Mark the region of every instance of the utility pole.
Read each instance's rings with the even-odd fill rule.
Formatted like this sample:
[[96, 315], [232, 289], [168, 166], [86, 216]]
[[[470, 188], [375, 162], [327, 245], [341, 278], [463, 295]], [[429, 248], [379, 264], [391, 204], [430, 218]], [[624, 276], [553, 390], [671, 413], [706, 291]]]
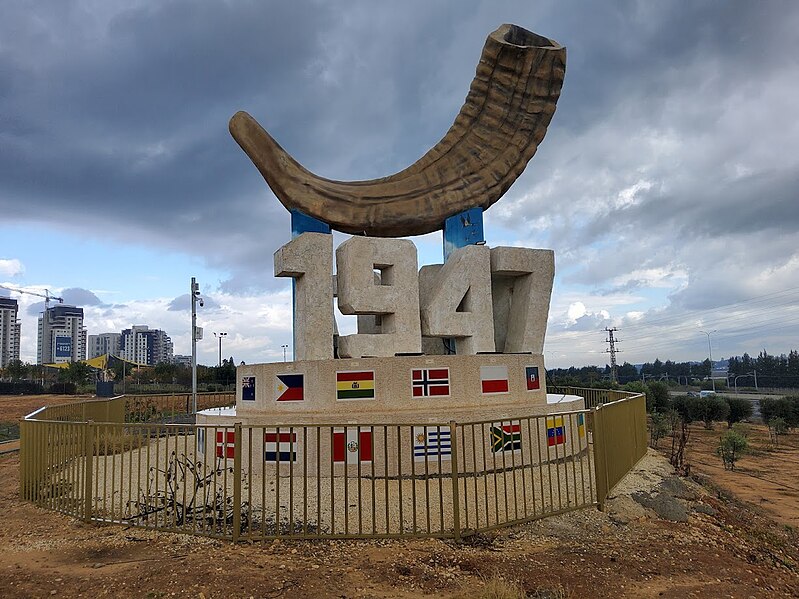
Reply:
[[614, 334], [617, 330], [617, 327], [607, 328], [603, 329], [608, 333], [608, 337], [605, 342], [609, 344], [609, 349], [605, 352], [610, 354], [611, 376], [611, 380], [614, 384], [618, 382], [617, 371], [617, 367], [616, 354], [621, 350], [617, 350], [615, 344], [619, 340], [614, 338]]

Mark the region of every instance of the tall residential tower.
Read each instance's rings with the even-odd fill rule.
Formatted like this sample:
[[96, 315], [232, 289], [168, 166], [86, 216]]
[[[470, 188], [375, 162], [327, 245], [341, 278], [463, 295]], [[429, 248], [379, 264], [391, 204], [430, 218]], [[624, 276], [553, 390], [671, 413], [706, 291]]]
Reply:
[[87, 332], [83, 325], [84, 312], [82, 308], [65, 305], [59, 305], [48, 308], [38, 319], [38, 340], [37, 363], [41, 364], [74, 362], [86, 359], [87, 339]]
[[0, 368], [4, 368], [12, 360], [19, 360], [20, 352], [20, 342], [21, 328], [20, 323], [17, 318], [18, 312], [18, 303], [16, 299], [0, 297]]

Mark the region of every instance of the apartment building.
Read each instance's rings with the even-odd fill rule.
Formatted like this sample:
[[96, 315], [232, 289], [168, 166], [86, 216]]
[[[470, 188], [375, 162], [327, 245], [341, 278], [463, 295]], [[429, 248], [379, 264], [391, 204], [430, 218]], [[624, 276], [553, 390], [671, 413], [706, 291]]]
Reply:
[[120, 341], [119, 356], [129, 361], [145, 365], [153, 365], [164, 362], [169, 363], [173, 362], [173, 344], [171, 338], [162, 329], [150, 329], [145, 325], [137, 325], [122, 331]]
[[84, 313], [82, 308], [62, 304], [47, 308], [38, 321], [37, 363], [42, 364], [74, 362], [86, 359], [87, 341], [87, 331], [83, 325]]
[[18, 304], [17, 300], [4, 297], [0, 297], [0, 368], [4, 368], [12, 360], [19, 360], [20, 350], [21, 326], [18, 318]]
[[88, 336], [88, 355], [89, 359], [94, 358], [108, 354], [115, 355], [119, 355], [121, 346], [122, 333], [100, 333], [102, 334]]

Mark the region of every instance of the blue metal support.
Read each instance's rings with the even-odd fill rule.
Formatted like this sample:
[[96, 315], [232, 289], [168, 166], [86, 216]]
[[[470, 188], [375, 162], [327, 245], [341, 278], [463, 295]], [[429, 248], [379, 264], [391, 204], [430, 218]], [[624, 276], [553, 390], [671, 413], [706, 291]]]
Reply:
[[[290, 210], [291, 220], [291, 234], [292, 240], [303, 233], [312, 232], [328, 234], [332, 234], [330, 225], [307, 215], [295, 209]], [[292, 277], [292, 361], [296, 356], [295, 352], [296, 344], [296, 339], [295, 335], [296, 327], [296, 280]]]
[[291, 229], [292, 239], [306, 232], [331, 233], [331, 228], [328, 224], [307, 215], [295, 209], [290, 210], [291, 220]]
[[443, 255], [445, 263], [453, 251], [459, 248], [475, 244], [485, 243], [483, 223], [483, 209], [480, 207], [475, 207], [450, 217], [445, 220], [443, 230]]
[[[456, 249], [470, 245], [485, 243], [483, 220], [483, 208], [475, 207], [445, 219], [443, 230], [443, 258], [445, 263]], [[450, 353], [455, 353], [455, 339], [442, 339], [445, 345]]]

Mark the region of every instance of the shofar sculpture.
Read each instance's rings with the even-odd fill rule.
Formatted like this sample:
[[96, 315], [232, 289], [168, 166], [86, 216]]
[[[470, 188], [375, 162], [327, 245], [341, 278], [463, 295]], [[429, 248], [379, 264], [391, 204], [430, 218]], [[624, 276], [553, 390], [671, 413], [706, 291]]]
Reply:
[[522, 173], [543, 139], [554, 112], [565, 74], [566, 49], [556, 42], [514, 25], [505, 24], [489, 35], [464, 105], [444, 138], [416, 162], [404, 170], [385, 178], [365, 181], [341, 182], [318, 177], [300, 165], [247, 113], [238, 111], [229, 122], [230, 132], [261, 173], [277, 197], [287, 209], [295, 209], [329, 224], [332, 228], [346, 233], [385, 237], [418, 235], [441, 229], [446, 218], [477, 206], [487, 209], [502, 196]]

